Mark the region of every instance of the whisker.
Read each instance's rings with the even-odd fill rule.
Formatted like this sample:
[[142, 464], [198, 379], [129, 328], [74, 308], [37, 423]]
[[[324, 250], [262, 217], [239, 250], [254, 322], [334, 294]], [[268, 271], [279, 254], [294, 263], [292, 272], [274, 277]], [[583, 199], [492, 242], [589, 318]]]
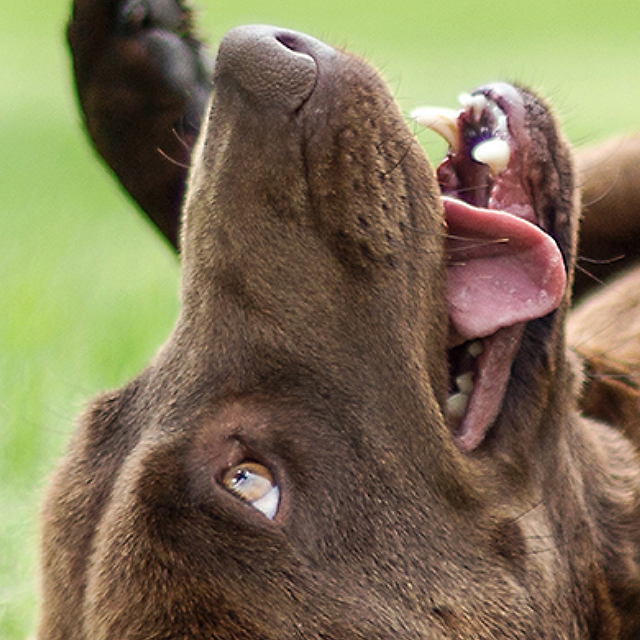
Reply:
[[541, 499], [536, 502], [532, 504], [530, 508], [524, 511], [514, 518], [506, 521], [510, 524], [516, 523], [534, 511], [539, 507], [543, 505], [543, 500]]
[[461, 236], [443, 231], [433, 231], [413, 226], [405, 222], [400, 222], [401, 227], [414, 232], [432, 236], [439, 236], [445, 239], [468, 243], [472, 243], [462, 247], [453, 247], [447, 250], [450, 253], [458, 251], [462, 251], [474, 248], [508, 243], [510, 238], [500, 238], [483, 241], [480, 241], [476, 238]]
[[593, 281], [601, 285], [601, 286], [605, 286], [604, 281], [599, 278], [576, 262], [575, 269], [579, 271], [588, 277]]
[[447, 253], [450, 254], [458, 252], [468, 251], [470, 249], [480, 248], [488, 246], [492, 246], [506, 244], [509, 242], [509, 238], [503, 238], [492, 240], [483, 241], [481, 242], [471, 238], [457, 238], [454, 236], [447, 236], [447, 238], [471, 243], [473, 244], [468, 244], [462, 247], [447, 248]]
[[616, 374], [610, 373], [591, 373], [587, 371], [586, 375], [589, 379], [596, 380], [623, 380], [633, 384], [635, 380], [640, 380], [640, 374], [634, 374], [633, 372]]
[[172, 132], [174, 136], [178, 141], [184, 148], [186, 150], [190, 153], [191, 153], [192, 149], [192, 147], [185, 139], [183, 135], [179, 132], [175, 126], [172, 128]]
[[579, 533], [577, 530], [571, 538], [566, 540], [561, 543], [541, 549], [529, 550], [525, 554], [531, 556], [558, 550], [567, 547], [571, 544], [577, 539]]
[[[589, 531], [589, 526], [585, 523], [581, 523], [574, 527], [572, 534], [569, 536], [561, 535], [564, 539], [562, 542], [552, 547], [531, 552], [531, 556], [538, 553], [543, 553], [563, 548], [565, 548], [576, 541], [577, 538], [586, 531]], [[552, 535], [548, 537], [554, 537]]]
[[462, 194], [474, 192], [480, 190], [485, 190], [489, 189], [490, 185], [487, 181], [483, 183], [479, 183], [472, 186], [459, 188], [456, 190], [458, 194]]
[[[577, 344], [573, 344], [571, 345], [574, 350], [577, 350], [584, 345], [589, 343], [592, 339], [605, 332], [618, 321], [617, 317], [613, 318], [607, 323], [597, 331], [592, 333], [582, 341]], [[612, 346], [612, 350], [620, 346], [617, 344]]]
[[391, 169], [386, 171], [384, 174], [386, 176], [390, 175], [394, 171], [400, 167], [406, 158], [411, 148], [414, 143], [413, 139], [407, 143], [404, 151], [399, 159], [396, 163]]
[[[603, 200], [612, 192], [621, 176], [621, 170], [619, 166], [617, 166], [615, 175], [607, 189], [590, 202], [582, 201], [582, 207], [587, 208]], [[586, 183], [586, 174], [599, 170], [601, 166], [610, 163], [611, 158], [615, 156], [616, 150], [611, 150], [609, 156], [596, 166], [591, 166], [581, 170], [580, 172], [580, 176], [582, 184], [578, 185], [581, 191]], [[621, 140], [619, 147], [624, 144]]]
[[[531, 549], [526, 551], [526, 556], [531, 556], [554, 551], [565, 548], [574, 543], [577, 538], [587, 529], [587, 525], [583, 524], [579, 524], [573, 531], [572, 535], [568, 536], [562, 535], [563, 539], [556, 543], [549, 546], [537, 549]], [[526, 536], [525, 540], [538, 541], [543, 541], [557, 538], [554, 534], [552, 533], [546, 535], [536, 535]]]
[[583, 200], [581, 204], [583, 209], [588, 208], [604, 200], [614, 189], [619, 178], [619, 173], [605, 191], [601, 194], [594, 198], [588, 202], [584, 201]]
[[[477, 238], [468, 237], [447, 233], [446, 235], [447, 239], [463, 242], [477, 242]], [[496, 244], [504, 244], [509, 242], [509, 238], [500, 238], [484, 241], [473, 246], [482, 246]]]
[[158, 148], [155, 150], [166, 159], [174, 165], [184, 169], [189, 169], [190, 165], [182, 163], [178, 161], [171, 157], [160, 148]]
[[620, 255], [614, 258], [606, 259], [596, 259], [590, 258], [583, 256], [579, 256], [576, 261], [583, 262], [587, 262], [591, 264], [604, 265], [613, 264], [616, 262], [624, 260], [626, 257], [625, 253]]

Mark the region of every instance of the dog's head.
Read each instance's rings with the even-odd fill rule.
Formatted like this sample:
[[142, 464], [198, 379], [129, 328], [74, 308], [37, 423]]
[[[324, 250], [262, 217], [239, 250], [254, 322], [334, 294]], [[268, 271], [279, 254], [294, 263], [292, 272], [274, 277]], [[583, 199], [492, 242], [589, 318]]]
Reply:
[[565, 360], [561, 326], [575, 241], [575, 198], [569, 152], [547, 108], [530, 91], [491, 84], [466, 98], [460, 113], [436, 117], [452, 146], [436, 177], [382, 81], [364, 62], [300, 34], [262, 27], [233, 30], [220, 45], [211, 109], [194, 157], [184, 215], [182, 312], [171, 338], [148, 368], [126, 388], [96, 400], [55, 480], [47, 511], [45, 586], [50, 594], [43, 626], [58, 630], [47, 637], [143, 639], [154, 638], [474, 638], [592, 637], [613, 620], [582, 502], [584, 487], [570, 450], [572, 378]]

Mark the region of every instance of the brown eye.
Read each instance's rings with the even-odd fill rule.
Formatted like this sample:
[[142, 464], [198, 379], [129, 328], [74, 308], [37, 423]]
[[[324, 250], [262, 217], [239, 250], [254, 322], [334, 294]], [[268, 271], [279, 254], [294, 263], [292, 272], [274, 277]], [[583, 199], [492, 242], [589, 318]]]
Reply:
[[265, 466], [255, 462], [245, 462], [230, 468], [224, 475], [222, 479], [222, 485], [236, 495], [270, 519], [276, 515], [279, 504], [280, 493], [271, 473]]

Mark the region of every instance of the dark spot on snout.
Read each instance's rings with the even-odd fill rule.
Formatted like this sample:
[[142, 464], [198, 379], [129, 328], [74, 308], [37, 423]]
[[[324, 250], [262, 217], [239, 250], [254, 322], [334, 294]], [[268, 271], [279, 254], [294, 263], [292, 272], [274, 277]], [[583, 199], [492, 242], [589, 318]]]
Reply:
[[432, 612], [434, 616], [434, 622], [443, 624], [446, 630], [449, 631], [453, 630], [455, 631], [459, 630], [460, 622], [452, 609], [445, 605], [441, 606], [437, 606], [433, 607]]
[[524, 562], [526, 555], [527, 548], [522, 530], [518, 522], [513, 519], [506, 519], [496, 524], [490, 539], [494, 550], [497, 555], [502, 557], [509, 562], [513, 570], [517, 571], [524, 568]]

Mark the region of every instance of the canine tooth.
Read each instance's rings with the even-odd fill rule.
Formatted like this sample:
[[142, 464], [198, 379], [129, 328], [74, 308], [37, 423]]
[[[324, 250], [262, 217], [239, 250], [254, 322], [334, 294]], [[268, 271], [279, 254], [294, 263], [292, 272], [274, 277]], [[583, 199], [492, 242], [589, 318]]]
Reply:
[[474, 386], [474, 376], [473, 372], [468, 372], [457, 377], [456, 377], [455, 381], [459, 392], [468, 396], [470, 395], [473, 390]]
[[467, 351], [471, 357], [476, 358], [482, 354], [484, 350], [483, 344], [480, 340], [476, 340], [471, 342], [467, 348]]
[[492, 175], [497, 176], [505, 170], [509, 163], [511, 151], [508, 142], [499, 138], [492, 138], [482, 142], [475, 146], [471, 153], [474, 160], [481, 163], [488, 165], [491, 171]]
[[455, 421], [459, 421], [464, 417], [467, 407], [469, 399], [469, 396], [463, 393], [456, 393], [448, 398], [447, 403], [447, 414], [449, 418]]
[[454, 152], [458, 150], [457, 120], [460, 112], [451, 109], [432, 107], [421, 107], [414, 110], [411, 114], [411, 118], [420, 125], [428, 128], [434, 131], [443, 137]]
[[500, 133], [504, 135], [508, 135], [508, 118], [505, 112], [494, 102], [490, 100], [489, 105], [489, 109], [492, 114], [494, 120], [496, 133]]
[[489, 103], [487, 98], [482, 94], [471, 95], [464, 93], [459, 95], [458, 99], [463, 108], [471, 110], [476, 120], [478, 120], [482, 114], [483, 110], [487, 107]]

